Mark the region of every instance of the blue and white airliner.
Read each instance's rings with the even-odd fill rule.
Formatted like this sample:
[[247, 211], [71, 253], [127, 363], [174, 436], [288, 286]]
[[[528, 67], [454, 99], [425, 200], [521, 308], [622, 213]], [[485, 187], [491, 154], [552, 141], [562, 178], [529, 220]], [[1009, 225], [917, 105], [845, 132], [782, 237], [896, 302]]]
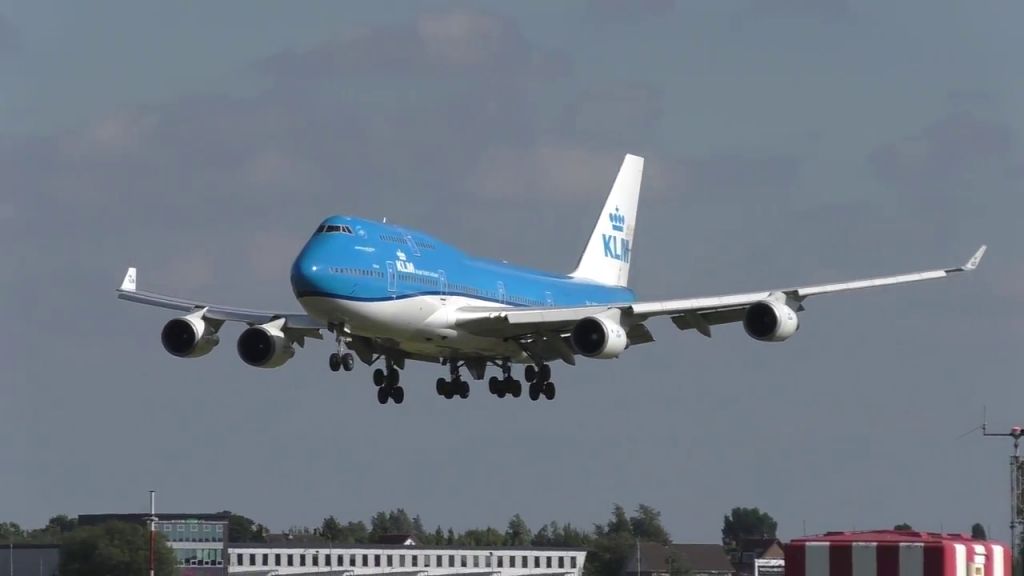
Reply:
[[290, 285], [305, 314], [240, 309], [138, 290], [136, 269], [130, 267], [118, 291], [118, 298], [184, 312], [164, 325], [161, 336], [164, 349], [177, 358], [206, 356], [219, 342], [219, 330], [226, 321], [246, 323], [237, 340], [237, 353], [247, 365], [270, 369], [285, 364], [308, 338], [323, 339], [325, 332], [333, 334], [339, 348], [328, 361], [332, 371], [352, 371], [356, 357], [367, 366], [383, 362], [373, 373], [379, 403], [404, 401], [399, 374], [409, 360], [437, 363], [448, 367], [449, 377], [436, 380], [436, 393], [448, 399], [469, 396], [470, 387], [461, 375], [464, 368], [475, 381], [483, 380], [489, 366], [501, 372], [489, 379], [489, 392], [499, 397], [522, 395], [522, 383], [512, 376], [512, 364], [523, 364], [530, 400], [556, 397], [549, 364], [559, 360], [573, 366], [577, 357], [606, 359], [619, 357], [627, 348], [655, 340], [645, 323], [655, 316], [666, 316], [681, 330], [691, 329], [710, 338], [712, 325], [740, 322], [750, 338], [770, 342], [785, 341], [797, 332], [804, 300], [810, 296], [941, 278], [977, 267], [986, 249], [984, 244], [964, 266], [854, 281], [729, 295], [657, 301], [637, 300], [627, 284], [634, 247], [635, 224], [644, 159], [627, 153], [574, 272], [553, 274], [475, 257], [428, 234], [405, 227], [348, 216], [332, 216], [320, 223], [291, 266]]

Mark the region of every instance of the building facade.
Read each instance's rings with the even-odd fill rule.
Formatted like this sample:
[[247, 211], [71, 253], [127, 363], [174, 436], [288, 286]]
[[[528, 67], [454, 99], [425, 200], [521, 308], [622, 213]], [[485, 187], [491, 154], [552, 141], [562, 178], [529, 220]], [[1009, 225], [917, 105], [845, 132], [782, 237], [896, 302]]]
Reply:
[[283, 542], [266, 544], [230, 544], [228, 552], [228, 574], [263, 576], [278, 575], [332, 574], [356, 576], [582, 576], [586, 553], [583, 549], [496, 548], [453, 548], [410, 545], [358, 545], [338, 547]]
[[[156, 514], [155, 530], [163, 535], [174, 553], [180, 576], [199, 576], [225, 573], [229, 537], [228, 530], [228, 516], [216, 514]], [[149, 514], [89, 514], [78, 516], [79, 526], [95, 525], [115, 521], [138, 524], [148, 526]]]
[[0, 576], [54, 576], [58, 574], [60, 559], [60, 547], [52, 544], [7, 544], [0, 547]]
[[638, 544], [635, 551], [625, 565], [624, 576], [673, 576], [685, 574], [689, 576], [732, 576], [735, 570], [723, 546], [719, 544], [690, 544], [674, 543], [667, 545], [651, 542], [643, 542]]

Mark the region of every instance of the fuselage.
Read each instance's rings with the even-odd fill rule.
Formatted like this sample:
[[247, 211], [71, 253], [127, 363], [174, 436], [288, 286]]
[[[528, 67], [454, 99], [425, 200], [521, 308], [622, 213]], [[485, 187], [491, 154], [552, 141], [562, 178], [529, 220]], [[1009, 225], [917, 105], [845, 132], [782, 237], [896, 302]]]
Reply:
[[451, 312], [458, 308], [469, 306], [545, 307], [632, 302], [635, 296], [629, 288], [599, 284], [563, 275], [552, 274], [491, 260], [474, 257], [423, 232], [347, 216], [333, 216], [323, 221], [295, 259], [291, 272], [291, 284], [297, 300], [310, 315], [326, 323], [344, 325], [351, 334], [390, 341], [392, 345], [413, 353], [442, 357], [496, 355], [525, 362], [518, 344], [461, 333], [453, 326]]

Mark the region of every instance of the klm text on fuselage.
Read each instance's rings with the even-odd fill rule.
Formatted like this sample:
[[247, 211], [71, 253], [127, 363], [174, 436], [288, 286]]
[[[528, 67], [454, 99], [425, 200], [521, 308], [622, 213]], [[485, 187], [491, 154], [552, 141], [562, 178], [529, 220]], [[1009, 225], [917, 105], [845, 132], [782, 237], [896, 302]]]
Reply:
[[628, 264], [630, 259], [630, 243], [628, 239], [608, 234], [602, 234], [604, 253], [605, 257], [611, 258]]

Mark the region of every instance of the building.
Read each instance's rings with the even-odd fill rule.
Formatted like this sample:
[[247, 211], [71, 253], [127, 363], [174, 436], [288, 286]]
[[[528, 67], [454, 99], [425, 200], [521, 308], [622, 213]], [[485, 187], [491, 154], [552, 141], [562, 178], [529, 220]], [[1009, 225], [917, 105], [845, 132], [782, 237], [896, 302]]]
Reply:
[[[627, 562], [624, 568], [625, 576], [672, 576], [685, 573], [691, 576], [731, 576], [735, 574], [735, 570], [723, 546], [719, 544], [683, 544], [675, 543], [667, 545], [649, 542], [638, 543], [637, 550]], [[637, 561], [639, 553], [639, 566]]]
[[[155, 529], [164, 536], [175, 555], [180, 576], [197, 576], [217, 574], [224, 574], [229, 537], [228, 532], [228, 516], [220, 514], [174, 514], [158, 513]], [[149, 514], [88, 514], [77, 517], [79, 526], [97, 525], [107, 522], [117, 521], [138, 524], [148, 527]]]
[[780, 576], [785, 574], [785, 556], [783, 544], [776, 538], [747, 538], [740, 541], [731, 559], [738, 576]]
[[886, 530], [863, 532], [836, 532], [794, 540], [785, 546], [786, 571], [789, 576], [827, 576], [832, 575], [855, 576], [895, 576], [914, 575], [937, 576], [1008, 576], [1012, 573], [1009, 547], [996, 542], [972, 540], [966, 535]]
[[260, 576], [322, 574], [357, 576], [581, 576], [587, 551], [580, 549], [496, 548], [466, 548], [440, 547], [399, 544], [395, 545], [350, 545], [334, 547], [324, 543], [315, 544], [308, 541], [284, 541], [267, 543], [238, 543], [229, 545], [228, 574]]
[[7, 544], [0, 547], [0, 576], [28, 575], [33, 576], [54, 576], [58, 574], [60, 559], [60, 549], [58, 545], [52, 544]]

